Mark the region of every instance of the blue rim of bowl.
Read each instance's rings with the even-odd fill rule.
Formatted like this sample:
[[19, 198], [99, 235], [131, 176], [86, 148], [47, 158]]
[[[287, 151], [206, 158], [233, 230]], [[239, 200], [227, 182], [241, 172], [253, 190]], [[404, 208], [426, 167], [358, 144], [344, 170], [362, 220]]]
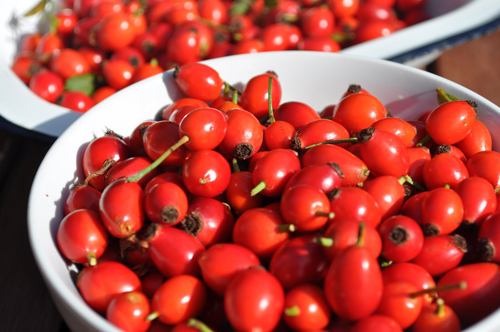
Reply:
[[28, 138], [48, 143], [54, 143], [57, 137], [49, 135], [33, 130], [22, 127], [11, 122], [0, 115], [0, 128], [3, 128], [7, 130], [11, 133], [15, 135], [19, 135]]
[[426, 45], [387, 59], [387, 60], [399, 63], [404, 63], [429, 54], [435, 51], [443, 51], [465, 43], [469, 41], [494, 32], [500, 28], [500, 16], [478, 27], [443, 39]]

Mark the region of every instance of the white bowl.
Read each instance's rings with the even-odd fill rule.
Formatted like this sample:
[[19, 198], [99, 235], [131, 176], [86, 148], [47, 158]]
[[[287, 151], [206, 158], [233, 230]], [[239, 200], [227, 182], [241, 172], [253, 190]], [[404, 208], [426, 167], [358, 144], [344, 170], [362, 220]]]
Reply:
[[[500, 0], [427, 0], [426, 8], [432, 19], [397, 32], [385, 38], [381, 38], [344, 49], [341, 53], [386, 59], [418, 67], [426, 65], [436, 58], [443, 50], [484, 34], [500, 25]], [[21, 18], [22, 14], [28, 11], [38, 0], [22, 0], [8, 1], [4, 0], [1, 5], [0, 16], [0, 89], [9, 93], [3, 93], [0, 99], [0, 117], [4, 118], [7, 125], [12, 124], [25, 132], [31, 131], [54, 138], [59, 136], [80, 114], [54, 104], [49, 103], [37, 97], [16, 77], [10, 69], [10, 65], [15, 55], [20, 37], [27, 33], [34, 32], [41, 15], [25, 18]]]
[[[72, 184], [83, 179], [80, 165], [84, 149], [92, 138], [102, 136], [107, 127], [122, 135], [128, 136], [138, 124], [147, 119], [153, 119], [160, 109], [182, 95], [174, 83], [171, 71], [150, 78], [120, 91], [80, 117], [57, 139], [42, 162], [34, 180], [30, 195], [28, 209], [28, 227], [32, 250], [39, 268], [56, 304], [69, 327], [75, 331], [117, 331], [109, 323], [86, 305], [80, 296], [71, 277], [72, 273], [58, 251], [55, 240], [56, 230], [63, 216], [64, 203]], [[282, 101], [300, 101], [308, 104], [318, 111], [328, 104], [336, 103], [349, 84], [354, 83], [360, 84], [381, 100], [395, 116], [412, 120], [418, 113], [437, 107], [436, 88], [441, 87], [450, 93], [464, 99], [470, 99], [478, 102], [478, 116], [492, 133], [494, 149], [500, 148], [500, 108], [470, 90], [435, 75], [410, 67], [387, 61], [325, 53], [287, 51], [233, 56], [204, 62], [218, 71], [223, 79], [234, 85], [246, 83], [251, 77], [273, 69], [279, 76], [283, 92]], [[470, 331], [500, 331], [500, 309], [489, 317], [473, 327]]]

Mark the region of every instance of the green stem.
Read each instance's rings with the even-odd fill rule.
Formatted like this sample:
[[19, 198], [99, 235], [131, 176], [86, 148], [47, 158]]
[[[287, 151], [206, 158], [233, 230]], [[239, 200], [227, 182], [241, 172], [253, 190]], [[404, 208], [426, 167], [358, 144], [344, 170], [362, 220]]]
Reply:
[[200, 331], [201, 332], [215, 332], [207, 326], [207, 325], [200, 321], [194, 318], [192, 318], [188, 320], [187, 325], [190, 327], [192, 327]]
[[235, 104], [238, 104], [238, 91], [234, 91], [233, 94], [232, 98], [232, 102]]
[[316, 243], [318, 243], [325, 247], [330, 247], [332, 246], [334, 242], [332, 238], [322, 237], [317, 237], [312, 240]]
[[102, 175], [106, 174], [109, 169], [113, 166], [115, 162], [112, 158], [105, 160], [101, 169], [91, 174], [85, 179], [84, 184], [84, 185], [88, 185], [91, 180], [96, 177]]
[[290, 308], [285, 308], [284, 310], [284, 314], [287, 316], [292, 316], [296, 317], [296, 316], [300, 315], [300, 308], [298, 306], [294, 306]]
[[226, 88], [227, 86], [229, 89], [239, 93], [241, 96], [242, 92], [243, 91], [241, 91], [232, 85], [227, 82], [224, 82]]
[[224, 82], [224, 96], [229, 96], [230, 86], [227, 82]]
[[146, 317], [146, 321], [150, 321], [149, 322], [154, 320], [158, 318], [160, 314], [157, 312], [153, 312], [151, 313]]
[[334, 212], [328, 212], [316, 211], [315, 214], [316, 216], [321, 217], [327, 217], [329, 219], [333, 219], [335, 216]]
[[416, 188], [421, 191], [426, 191], [426, 188], [417, 182], [415, 182], [409, 175], [405, 175], [407, 176], [404, 176], [405, 181]]
[[310, 145], [304, 148], [307, 150], [316, 146], [322, 145], [325, 144], [333, 144], [350, 143], [354, 143], [358, 142], [358, 138], [354, 137], [352, 138], [344, 139], [340, 139], [336, 140], [326, 141]]
[[356, 246], [362, 247], [364, 244], [364, 237], [366, 225], [364, 222], [361, 222], [359, 226], [358, 236], [358, 240], [357, 241]]
[[95, 266], [97, 263], [97, 259], [94, 253], [88, 253], [87, 257], [89, 262], [90, 267], [91, 266]]
[[277, 230], [279, 233], [290, 232], [294, 232], [296, 229], [295, 225], [291, 224], [282, 224], [277, 226]]
[[443, 317], [445, 313], [444, 310], [444, 300], [442, 298], [438, 298], [436, 301], [437, 306], [436, 315], [438, 317]]
[[382, 262], [381, 265], [382, 269], [383, 268], [387, 267], [393, 264], [393, 261], [385, 261], [387, 262]]
[[240, 168], [238, 164], [238, 162], [236, 158], [234, 158], [232, 159], [232, 163], [233, 173], [235, 173], [240, 172]]
[[258, 185], [251, 190], [251, 195], [252, 197], [258, 194], [263, 190], [266, 188], [266, 183], [263, 181], [261, 181]]
[[429, 142], [432, 141], [432, 136], [431, 138], [430, 134], [428, 134], [422, 138], [416, 145], [418, 147], [420, 147]]
[[276, 121], [274, 115], [274, 113], [272, 105], [272, 86], [273, 76], [271, 75], [269, 76], [268, 93], [268, 103], [269, 119], [271, 124], [275, 122]]
[[467, 283], [463, 281], [457, 284], [453, 284], [438, 286], [431, 288], [426, 289], [411, 293], [409, 295], [410, 298], [414, 298], [423, 295], [435, 292], [445, 291], [457, 289], [462, 289], [462, 290], [467, 288]]
[[183, 136], [182, 138], [168, 149], [157, 159], [150, 165], [144, 169], [140, 171], [134, 175], [127, 178], [127, 182], [134, 182], [138, 181], [144, 176], [161, 164], [170, 154], [183, 145], [189, 141], [189, 137], [187, 136]]
[[455, 101], [460, 101], [461, 99], [453, 95], [449, 94], [443, 89], [438, 87], [436, 90], [437, 92], [437, 97], [439, 104], [442, 104], [446, 102]]

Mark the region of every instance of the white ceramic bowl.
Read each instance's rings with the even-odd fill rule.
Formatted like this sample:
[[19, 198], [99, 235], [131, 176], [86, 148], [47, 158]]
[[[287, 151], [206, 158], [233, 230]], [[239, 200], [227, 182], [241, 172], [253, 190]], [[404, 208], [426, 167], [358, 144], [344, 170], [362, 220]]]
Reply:
[[[72, 184], [83, 179], [80, 165], [84, 149], [92, 138], [102, 136], [107, 127], [126, 137], [143, 120], [154, 118], [160, 109], [181, 95], [172, 78], [172, 72], [166, 72], [124, 89], [101, 103], [78, 119], [58, 138], [45, 157], [35, 177], [30, 196], [28, 210], [28, 226], [32, 249], [37, 263], [56, 304], [70, 328], [75, 331], [115, 331], [113, 327], [86, 305], [80, 296], [71, 277], [72, 273], [56, 248], [55, 239], [56, 230], [63, 216], [64, 203]], [[350, 83], [360, 84], [380, 99], [395, 116], [412, 120], [418, 113], [437, 107], [436, 88], [441, 87], [450, 93], [464, 99], [476, 100], [479, 117], [493, 134], [494, 148], [500, 147], [500, 108], [476, 94], [452, 82], [421, 70], [387, 61], [326, 53], [289, 51], [234, 56], [204, 62], [218, 71], [223, 79], [234, 85], [243, 84], [252, 77], [273, 69], [279, 76], [283, 92], [282, 101], [300, 101], [308, 104], [318, 111], [328, 104], [335, 104]], [[500, 310], [470, 329], [476, 331], [500, 331]]]
[[[356, 55], [362, 55], [373, 58], [386, 59], [418, 67], [426, 65], [436, 58], [443, 50], [484, 34], [500, 25], [500, 0], [427, 0], [426, 8], [432, 19], [397, 32], [385, 38], [381, 38], [344, 49], [341, 53]], [[28, 11], [39, 0], [2, 0], [0, 9], [0, 91], [9, 91], [0, 97], [0, 115], [7, 125], [12, 124], [27, 132], [31, 132], [46, 135], [50, 138], [58, 137], [80, 114], [54, 104], [49, 103], [37, 97], [13, 74], [9, 67], [15, 55], [20, 37], [27, 33], [36, 31], [36, 24], [40, 19], [40, 15], [26, 18], [21, 18], [22, 14]]]

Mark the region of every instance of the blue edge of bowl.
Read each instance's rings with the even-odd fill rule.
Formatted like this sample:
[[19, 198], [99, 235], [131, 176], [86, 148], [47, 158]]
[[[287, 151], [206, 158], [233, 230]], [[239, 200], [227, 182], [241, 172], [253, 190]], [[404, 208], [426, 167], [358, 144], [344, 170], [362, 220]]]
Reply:
[[[387, 60], [399, 63], [404, 63], [406, 62], [428, 54], [436, 50], [443, 51], [459, 45], [493, 32], [499, 28], [500, 28], [500, 17], [497, 18], [478, 27], [464, 32], [426, 45], [416, 49], [388, 58]], [[58, 138], [53, 136], [42, 133], [19, 126], [10, 122], [0, 115], [0, 126], [15, 134], [21, 135], [33, 139], [50, 143], [52, 143]]]
[[437, 41], [412, 50], [399, 55], [386, 59], [394, 62], [403, 63], [428, 54], [437, 50], [446, 50], [482, 36], [493, 32], [500, 27], [500, 16], [478, 27], [453, 36], [448, 37], [442, 40]]

